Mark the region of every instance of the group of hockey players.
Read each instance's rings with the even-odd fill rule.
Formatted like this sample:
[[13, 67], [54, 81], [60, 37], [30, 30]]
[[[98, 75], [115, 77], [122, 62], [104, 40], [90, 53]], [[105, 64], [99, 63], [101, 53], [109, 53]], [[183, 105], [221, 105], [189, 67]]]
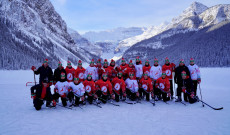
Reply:
[[[95, 62], [93, 58], [90, 63], [90, 64], [87, 68], [83, 68], [81, 59], [78, 62], [77, 70], [73, 68], [70, 61], [67, 62], [66, 68], [64, 68], [61, 62], [58, 62], [58, 66], [53, 73], [52, 69], [48, 66], [48, 59], [45, 59], [41, 67], [37, 69], [33, 65], [31, 68], [36, 75], [40, 74], [39, 84], [31, 87], [31, 96], [33, 99], [34, 107], [39, 110], [46, 100], [46, 107], [55, 107], [57, 102], [61, 99], [62, 105], [67, 107], [67, 101], [71, 105], [78, 106], [87, 102], [90, 104], [97, 103], [95, 104], [104, 103], [114, 99], [116, 102], [123, 101], [138, 101], [143, 100], [150, 101], [151, 99], [155, 101], [162, 100], [165, 102], [172, 100], [177, 96], [176, 102], [182, 102], [181, 94], [183, 93], [183, 97], [185, 102], [193, 103], [197, 101], [197, 85], [201, 82], [200, 71], [193, 58], [190, 59], [190, 65], [185, 66], [183, 58], [180, 60], [178, 68], [174, 63], [170, 62], [169, 58], [165, 57], [165, 63], [162, 67], [158, 63], [158, 59], [155, 58], [152, 67], [147, 59], [142, 66], [142, 62], [138, 56], [134, 64], [132, 60], [127, 64], [124, 58], [121, 59], [121, 65], [116, 66], [113, 58], [110, 63], [105, 59], [103, 62], [99, 59]], [[173, 85], [173, 78], [178, 87], [174, 94]], [[50, 86], [54, 84], [54, 90], [52, 93]]]

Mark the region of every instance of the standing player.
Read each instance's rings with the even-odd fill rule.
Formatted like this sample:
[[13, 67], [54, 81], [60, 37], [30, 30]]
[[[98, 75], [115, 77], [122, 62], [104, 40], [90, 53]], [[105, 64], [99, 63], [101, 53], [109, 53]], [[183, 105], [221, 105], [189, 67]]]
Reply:
[[116, 77], [117, 73], [118, 73], [118, 69], [115, 65], [115, 61], [112, 59], [111, 58], [110, 66], [109, 67], [111, 71], [111, 80]]
[[48, 81], [53, 81], [53, 72], [51, 68], [49, 67], [48, 63], [48, 59], [45, 59], [42, 65], [42, 66], [37, 69], [35, 68], [37, 67], [33, 66], [31, 68], [37, 76], [39, 74], [40, 75], [39, 80], [40, 85], [42, 83], [42, 79], [43, 80], [46, 78], [48, 78]]
[[165, 59], [165, 63], [162, 67], [162, 72], [165, 72], [166, 73], [166, 77], [169, 79], [170, 83], [171, 98], [172, 99], [173, 99], [173, 95], [174, 93], [173, 88], [173, 84], [172, 80], [173, 78], [172, 73], [175, 72], [175, 64], [174, 63], [170, 63], [169, 59], [167, 56]]
[[[121, 71], [123, 76], [123, 78], [126, 78], [125, 70], [128, 66], [128, 64], [126, 64], [126, 62], [124, 58], [122, 58], [121, 63], [122, 64], [118, 67], [118, 71]], [[124, 79], [124, 80], [125, 80], [126, 79]]]
[[147, 73], [149, 77], [150, 75], [150, 71], [151, 67], [148, 59], [147, 61], [146, 59], [145, 64], [143, 67], [143, 73]]
[[[182, 82], [182, 74], [181, 76], [182, 72], [182, 71], [186, 72], [186, 76], [191, 79], [190, 74], [190, 72], [187, 66], [185, 66], [184, 61], [185, 60], [181, 59], [179, 65], [175, 70], [175, 75], [174, 79], [176, 84], [178, 84], [178, 88], [177, 89], [179, 88], [179, 84], [177, 83]], [[184, 95], [184, 99], [187, 103], [188, 101], [188, 94], [185, 93]], [[182, 94], [177, 92], [178, 99], [180, 95], [181, 97], [181, 95]]]
[[96, 67], [94, 65], [94, 59], [92, 59], [90, 63], [89, 67], [87, 67], [85, 71], [85, 76], [84, 74], [85, 78], [86, 78], [88, 74], [91, 74], [92, 76], [92, 80], [95, 81], [98, 79], [98, 71]]
[[134, 65], [135, 67], [135, 72], [137, 81], [139, 82], [140, 78], [141, 79], [143, 72], [143, 67], [141, 63], [141, 61], [139, 57], [140, 56], [136, 57], [136, 64]]
[[82, 62], [80, 59], [78, 62], [78, 66], [76, 70], [75, 71], [75, 77], [80, 79], [78, 80], [81, 82], [85, 81], [84, 80], [85, 67], [84, 69], [82, 66]]
[[196, 97], [197, 93], [197, 84], [200, 84], [201, 83], [201, 79], [199, 67], [195, 64], [195, 62], [193, 58], [191, 58], [190, 61], [190, 66], [189, 64], [188, 68], [190, 72], [191, 78], [193, 83], [194, 89], [194, 94]]
[[63, 66], [62, 65], [62, 64], [59, 60], [58, 64], [58, 68], [55, 69], [54, 74], [54, 86], [56, 83], [57, 82], [61, 80], [61, 74], [62, 72], [65, 73], [65, 77], [66, 75], [67, 77], [66, 72]]
[[70, 61], [67, 61], [67, 65], [65, 69], [66, 70], [67, 78], [68, 83], [69, 82], [73, 82], [73, 79], [75, 75], [75, 70], [72, 66]]

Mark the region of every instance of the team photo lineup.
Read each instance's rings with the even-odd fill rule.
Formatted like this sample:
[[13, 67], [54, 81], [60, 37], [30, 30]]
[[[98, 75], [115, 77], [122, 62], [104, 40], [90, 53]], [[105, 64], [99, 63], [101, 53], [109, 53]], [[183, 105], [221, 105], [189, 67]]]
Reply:
[[[166, 103], [170, 100], [172, 101], [179, 102], [186, 105], [184, 102], [194, 103], [200, 101], [197, 95], [197, 88], [201, 81], [201, 77], [199, 67], [195, 64], [195, 60], [193, 58], [189, 59], [190, 64], [186, 66], [183, 59], [179, 60], [179, 64], [177, 67], [173, 62], [172, 64], [167, 56], [165, 59], [165, 64], [162, 66], [158, 64], [158, 59], [155, 57], [153, 65], [147, 59], [143, 64], [139, 57], [136, 57], [135, 63], [131, 60], [127, 62], [123, 57], [121, 60], [121, 65], [116, 66], [116, 63], [112, 58], [110, 64], [107, 59], [94, 61], [94, 59], [92, 59], [89, 66], [85, 69], [82, 65], [82, 60], [78, 61], [76, 70], [73, 68], [70, 61], [67, 61], [67, 65], [65, 69], [61, 62], [58, 62], [58, 66], [53, 73], [52, 69], [48, 64], [48, 59], [45, 59], [41, 67], [40, 66], [37, 70], [35, 66], [31, 67], [35, 75], [40, 75], [39, 79], [39, 83], [31, 87], [31, 98], [33, 99], [33, 103], [36, 110], [40, 110], [45, 102], [46, 107], [55, 107], [57, 105], [71, 109], [73, 107], [80, 107], [80, 105], [92, 104], [101, 107], [100, 104], [110, 103], [117, 106], [120, 106], [113, 102], [124, 102], [128, 104], [140, 103], [142, 99], [155, 105], [155, 102], [160, 100]], [[50, 85], [55, 85], [52, 92]], [[58, 104], [60, 98], [62, 105]], [[182, 103], [182, 96], [184, 101]], [[175, 86], [177, 83], [177, 89]]]

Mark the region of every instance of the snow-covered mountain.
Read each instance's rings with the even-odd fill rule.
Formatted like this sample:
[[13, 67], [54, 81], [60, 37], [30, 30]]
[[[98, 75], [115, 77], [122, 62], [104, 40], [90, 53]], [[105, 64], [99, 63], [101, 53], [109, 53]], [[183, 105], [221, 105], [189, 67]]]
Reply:
[[85, 34], [81, 35], [88, 40], [93, 44], [97, 47], [95, 47], [90, 50], [97, 50], [98, 48], [102, 49], [102, 53], [100, 54], [102, 58], [109, 59], [114, 58], [112, 59], [117, 59], [116, 56], [120, 56], [122, 54], [118, 54], [115, 50], [117, 48], [118, 44], [121, 40], [127, 39], [127, 38], [142, 34], [146, 29], [147, 28], [134, 27], [126, 28], [121, 27], [110, 30], [96, 32], [90, 31], [92, 32], [86, 32]]
[[142, 34], [145, 30], [145, 28], [134, 27], [126, 28], [121, 27], [114, 29], [105, 31], [93, 32], [95, 31], [86, 32], [86, 33], [82, 35], [84, 37], [90, 41], [94, 43], [97, 42], [117, 42], [124, 39], [138, 35]]
[[[172, 61], [177, 63], [180, 58], [189, 59], [189, 57], [193, 57], [197, 59], [197, 63], [202, 66], [230, 66], [229, 60], [230, 58], [228, 54], [230, 50], [229, 44], [230, 42], [229, 36], [230, 38], [230, 5], [217, 5], [209, 8], [205, 10], [204, 6], [192, 6], [198, 3], [193, 4], [188, 8], [180, 15], [183, 19], [179, 18], [173, 19], [171, 23], [168, 24], [165, 30], [148, 39], [143, 40], [133, 45], [124, 53], [124, 57], [130, 59], [139, 56], [145, 59], [150, 59], [152, 62], [155, 56], [162, 60], [161, 63], [162, 65], [165, 56], [171, 57]], [[191, 7], [202, 7], [201, 9], [195, 8], [200, 12], [194, 12]], [[189, 13], [188, 11], [193, 12], [193, 14]], [[185, 16], [188, 15], [188, 17]]]
[[68, 33], [66, 24], [59, 14], [55, 10], [53, 6], [49, 0], [0, 0], [0, 40], [1, 38], [0, 47], [1, 45], [0, 54], [0, 69], [28, 69], [32, 65], [39, 66], [44, 59], [48, 57], [50, 64], [53, 68], [57, 66], [57, 61], [60, 60], [64, 62], [70, 60], [75, 63], [78, 59], [82, 59], [85, 62], [89, 62], [91, 58], [96, 56], [80, 48], [74, 41]]
[[[172, 22], [165, 22], [158, 26], [152, 26], [147, 28], [143, 33], [143, 34], [128, 38], [123, 40], [119, 42], [119, 44], [116, 49], [116, 52], [124, 53], [126, 50], [135, 44], [143, 40], [148, 39], [162, 32], [172, 28], [181, 26], [189, 28], [194, 28], [194, 25], [189, 20], [185, 20], [184, 19], [195, 16], [200, 14], [205, 11], [208, 7], [198, 2], [193, 2], [188, 8], [184, 10], [182, 14], [172, 19]], [[182, 22], [183, 20], [185, 21], [183, 22]], [[180, 23], [180, 25], [177, 24]]]
[[95, 55], [100, 57], [102, 55], [102, 51], [103, 49], [99, 46], [94, 43], [91, 43], [90, 41], [83, 37], [76, 31], [70, 28], [67, 29], [67, 30], [70, 35], [75, 42], [76, 43], [77, 43], [80, 48], [84, 50], [86, 50]]

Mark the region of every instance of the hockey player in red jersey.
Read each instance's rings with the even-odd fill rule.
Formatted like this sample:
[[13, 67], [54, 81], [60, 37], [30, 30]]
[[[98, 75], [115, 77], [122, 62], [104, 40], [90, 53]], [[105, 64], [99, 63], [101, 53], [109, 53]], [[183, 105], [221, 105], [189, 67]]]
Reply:
[[98, 79], [96, 80], [98, 80], [102, 79], [102, 75], [103, 71], [102, 68], [101, 59], [98, 59], [97, 62], [96, 67], [98, 75]]
[[97, 81], [95, 84], [96, 86], [97, 91], [96, 93], [98, 97], [98, 99], [102, 101], [104, 103], [106, 103], [108, 99], [112, 98], [113, 100], [115, 97], [115, 96], [112, 90], [112, 85], [110, 81], [109, 82], [107, 73], [103, 73], [102, 75], [102, 79]]
[[65, 69], [66, 70], [67, 78], [68, 83], [69, 82], [73, 82], [73, 79], [75, 75], [75, 70], [72, 66], [70, 61], [67, 61], [67, 65]]
[[114, 91], [115, 95], [115, 99], [118, 103], [119, 101], [119, 100], [123, 98], [125, 99], [126, 97], [126, 87], [125, 82], [122, 77], [122, 72], [120, 72], [122, 71], [118, 72], [117, 77], [112, 80], [113, 91]]
[[92, 75], [90, 74], [88, 74], [86, 79], [83, 83], [85, 87], [85, 98], [86, 96], [89, 103], [90, 104], [94, 103], [93, 102], [93, 99], [96, 98], [95, 94], [96, 92], [95, 83], [92, 79]]
[[123, 77], [127, 76], [125, 74], [125, 70], [128, 66], [128, 64], [126, 64], [126, 62], [124, 58], [122, 58], [121, 63], [122, 64], [118, 67], [118, 71], [121, 71], [123, 75]]
[[112, 71], [109, 67], [108, 64], [109, 64], [106, 58], [104, 61], [104, 64], [102, 68], [103, 73], [105, 73], [109, 76], [108, 77], [109, 82], [112, 76]]
[[118, 73], [118, 69], [115, 65], [115, 62], [112, 58], [111, 60], [109, 68], [111, 69], [111, 80], [116, 77], [117, 73]]
[[148, 76], [150, 76], [150, 71], [151, 67], [148, 59], [147, 61], [146, 59], [145, 64], [143, 67], [143, 73], [147, 72]]
[[170, 83], [167, 77], [166, 76], [166, 72], [162, 72], [162, 77], [161, 77], [157, 79], [155, 87], [156, 87], [154, 95], [155, 93], [156, 97], [155, 100], [161, 99], [159, 98], [162, 96], [164, 102], [168, 101], [168, 99], [169, 101], [171, 96], [170, 87]]
[[146, 95], [146, 100], [149, 101], [150, 99], [150, 93], [153, 98], [153, 85], [152, 81], [149, 77], [147, 72], [146, 72], [142, 75], [144, 76], [140, 79], [139, 84], [139, 89], [140, 97], [142, 97], [142, 93], [144, 95]]
[[78, 62], [78, 66], [76, 70], [75, 71], [75, 77], [80, 79], [78, 80], [81, 82], [85, 81], [84, 80], [85, 67], [84, 69], [82, 66], [82, 62], [80, 59]]
[[175, 73], [175, 66], [177, 66], [173, 63], [170, 63], [169, 59], [167, 56], [165, 59], [165, 63], [162, 67], [162, 72], [163, 70], [166, 74], [166, 77], [169, 79], [170, 83], [171, 98], [172, 100], [174, 92], [173, 87], [173, 81], [172, 83], [173, 76], [172, 75], [174, 71]]
[[[127, 76], [127, 78], [130, 78], [129, 74], [130, 76], [130, 73], [134, 73], [134, 79], [136, 79], [135, 70], [135, 65], [134, 67], [133, 63], [131, 59], [128, 66], [124, 71]], [[125, 79], [126, 79], [126, 78], [125, 77]]]

